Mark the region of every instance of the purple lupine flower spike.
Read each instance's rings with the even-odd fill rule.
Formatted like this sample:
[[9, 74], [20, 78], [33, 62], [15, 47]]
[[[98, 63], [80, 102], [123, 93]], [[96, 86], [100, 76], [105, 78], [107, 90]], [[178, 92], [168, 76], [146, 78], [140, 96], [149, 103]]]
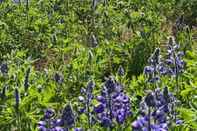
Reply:
[[78, 109], [79, 113], [85, 113], [88, 119], [88, 123], [89, 127], [90, 128], [93, 123], [94, 125], [94, 120], [91, 107], [92, 107], [92, 101], [94, 97], [93, 92], [93, 88], [94, 90], [95, 85], [94, 81], [90, 80], [92, 81], [89, 81], [86, 87], [87, 88], [82, 88], [81, 91], [82, 96], [80, 96], [78, 97], [80, 105], [79, 110]]
[[160, 80], [160, 77], [156, 74], [158, 74], [158, 68], [162, 69], [161, 68], [160, 55], [160, 50], [161, 49], [157, 48], [155, 50], [148, 60], [149, 65], [144, 67], [144, 73], [148, 78], [148, 82], [153, 83], [155, 83]]
[[125, 72], [123, 66], [119, 66], [118, 71], [117, 72], [119, 76], [124, 76]]
[[75, 118], [72, 108], [70, 104], [66, 105], [64, 109], [62, 114], [62, 118], [60, 118], [64, 121], [64, 125], [67, 127], [72, 127], [75, 123]]
[[7, 63], [4, 63], [0, 65], [0, 70], [3, 74], [7, 74], [9, 69]]
[[153, 93], [149, 93], [145, 98], [145, 100], [146, 104], [150, 107], [154, 107], [156, 104], [155, 98]]
[[15, 88], [15, 107], [17, 111], [19, 107], [20, 98], [20, 95], [18, 89], [19, 88]]
[[27, 91], [29, 86], [29, 77], [31, 68], [28, 68], [25, 75], [24, 85], [25, 91]]

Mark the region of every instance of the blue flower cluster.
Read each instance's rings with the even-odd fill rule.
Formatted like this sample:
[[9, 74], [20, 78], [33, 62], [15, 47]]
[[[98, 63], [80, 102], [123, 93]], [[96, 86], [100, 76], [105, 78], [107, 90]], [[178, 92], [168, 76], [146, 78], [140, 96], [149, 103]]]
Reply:
[[171, 37], [170, 37], [168, 45], [167, 53], [167, 57], [164, 62], [166, 66], [165, 72], [169, 72], [167, 73], [173, 76], [176, 76], [182, 72], [183, 72], [185, 66], [185, 62], [182, 59], [182, 58], [184, 55], [185, 54], [181, 51], [178, 51], [180, 47], [180, 45], [174, 42], [173, 38]]
[[185, 63], [182, 58], [184, 55], [185, 54], [181, 51], [178, 51], [180, 47], [180, 45], [174, 42], [173, 38], [171, 37], [170, 36], [169, 42], [167, 46], [167, 55], [162, 57], [161, 57], [160, 53], [160, 49], [158, 47], [151, 56], [148, 61], [149, 65], [144, 68], [144, 72], [148, 77], [148, 82], [152, 82], [153, 83], [159, 80], [160, 77], [158, 76], [163, 75], [168, 75], [176, 77], [181, 73], [183, 72], [185, 65]]
[[[169, 92], [167, 87], [165, 87], [162, 92], [159, 88], [155, 89], [155, 91], [149, 92], [140, 105], [140, 112], [141, 116], [135, 121], [132, 123], [132, 127], [134, 131], [151, 131], [149, 130], [158, 131], [167, 131], [168, 127], [172, 120], [173, 120], [177, 121], [175, 108], [177, 103], [177, 99], [173, 96], [173, 94]], [[160, 50], [158, 47], [151, 56], [148, 61], [149, 65], [144, 68], [144, 74], [149, 77], [148, 78], [148, 82], [154, 83], [160, 80], [161, 75], [168, 75], [176, 77], [176, 81], [177, 87], [178, 89], [178, 77], [179, 73], [183, 72], [184, 67], [185, 63], [182, 59], [183, 53], [179, 51], [178, 50], [180, 46], [174, 42], [172, 37], [171, 37], [168, 44], [167, 49], [167, 55], [163, 57], [161, 55]]]
[[2, 74], [7, 74], [9, 69], [7, 63], [2, 63], [0, 66], [0, 70]]
[[97, 98], [96, 98], [99, 103], [99, 104], [95, 106], [94, 111], [96, 113], [97, 117], [100, 122], [102, 126], [107, 127], [112, 127], [113, 125], [113, 120], [120, 124], [123, 124], [127, 118], [131, 115], [131, 106], [129, 97], [123, 92], [123, 88], [122, 85], [117, 82], [111, 77], [105, 82], [102, 92], [101, 90], [101, 95], [97, 96]]
[[[60, 119], [55, 119], [55, 111], [52, 109], [47, 109], [45, 112], [44, 116], [40, 122], [38, 122], [38, 130], [41, 131], [68, 131], [69, 129], [70, 128], [74, 126], [75, 122], [75, 117], [72, 109], [69, 103], [68, 105], [66, 105], [63, 111]], [[81, 128], [76, 128], [76, 131], [80, 131], [79, 129]]]
[[[178, 77], [179, 73], [183, 72], [184, 67], [185, 63], [182, 59], [183, 53], [178, 51], [179, 45], [174, 42], [172, 38], [170, 38], [167, 48], [167, 55], [162, 57], [161, 53], [159, 48], [156, 48], [152, 55], [148, 60], [149, 65], [144, 68], [144, 74], [148, 77], [147, 82], [152, 83], [156, 86], [153, 91], [149, 91], [140, 103], [139, 114], [138, 118], [132, 123], [132, 127], [133, 131], [168, 131], [170, 124], [175, 120], [177, 125], [183, 122], [177, 119], [177, 115], [175, 109], [178, 100], [174, 96], [173, 94], [169, 92], [168, 88], [166, 87], [162, 89], [159, 88], [157, 82], [162, 82], [160, 77], [167, 75]], [[88, 128], [90, 129], [95, 123], [99, 123], [103, 127], [111, 129], [117, 124], [121, 126], [126, 122], [127, 118], [132, 115], [131, 108], [131, 102], [129, 98], [124, 91], [122, 84], [117, 82], [114, 77], [110, 76], [106, 80], [103, 86], [99, 95], [94, 95], [93, 90], [95, 87], [95, 83], [92, 81], [88, 82], [86, 88], [81, 88], [81, 94], [78, 98], [79, 102], [78, 109], [78, 114], [85, 114], [88, 119]], [[46, 110], [43, 120], [39, 122], [39, 130], [42, 131], [66, 131], [74, 127], [75, 121], [75, 117], [72, 109], [70, 104], [65, 107], [60, 119], [54, 119], [54, 111], [50, 110]], [[57, 83], [61, 84], [63, 81], [63, 77], [56, 72], [54, 79]], [[118, 69], [117, 75], [124, 76], [125, 72], [121, 65]], [[74, 131], [82, 131], [82, 128], [75, 128]], [[97, 105], [93, 104], [93, 100], [97, 100]], [[178, 81], [176, 78], [176, 84]]]
[[84, 88], [81, 89], [81, 91], [82, 95], [78, 97], [79, 101], [79, 102], [81, 105], [80, 109], [79, 110], [80, 113], [85, 113], [88, 119], [89, 128], [93, 123], [94, 125], [95, 120], [93, 116], [93, 113], [91, 108], [93, 105], [92, 106], [92, 101], [94, 97], [93, 92], [93, 88], [95, 87], [95, 83], [92, 81], [90, 81], [87, 85], [86, 89]]
[[62, 75], [59, 73], [55, 73], [54, 78], [55, 82], [59, 83], [57, 84], [62, 84], [64, 82], [64, 78], [63, 75]]
[[15, 95], [15, 107], [16, 111], [18, 111], [20, 99], [20, 96], [18, 88], [15, 88], [14, 97]]
[[162, 92], [160, 89], [157, 89], [153, 92], [149, 92], [147, 95], [140, 104], [140, 112], [141, 116], [136, 120], [132, 123], [132, 127], [134, 131], [167, 131], [171, 120], [172, 120], [173, 113], [174, 109], [173, 110], [174, 106], [176, 100], [174, 96], [169, 92], [167, 87], [165, 87]]
[[154, 83], [158, 81], [159, 81], [159, 79], [157, 67], [159, 65], [160, 61], [160, 49], [158, 48], [156, 48], [154, 52], [148, 60], [149, 66], [147, 66], [144, 68], [144, 72], [147, 77], [148, 75], [148, 82]]

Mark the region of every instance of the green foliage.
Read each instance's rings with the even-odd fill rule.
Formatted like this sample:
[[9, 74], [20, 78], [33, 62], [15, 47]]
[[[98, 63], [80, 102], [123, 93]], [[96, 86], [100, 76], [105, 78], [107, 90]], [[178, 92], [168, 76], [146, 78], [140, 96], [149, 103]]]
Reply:
[[[38, 1], [30, 0], [28, 4], [22, 0], [20, 4], [8, 0], [4, 0], [0, 5], [0, 64], [7, 63], [9, 68], [8, 74], [0, 73], [0, 130], [4, 131], [11, 130], [23, 131], [30, 130], [36, 130], [37, 123], [43, 115], [44, 110], [51, 107], [57, 111], [57, 117], [66, 103], [73, 102], [74, 108], [77, 108], [77, 97], [80, 93], [80, 88], [85, 87], [88, 80], [94, 80], [96, 84], [96, 89], [94, 93], [98, 94], [106, 77], [114, 75], [120, 83], [124, 85], [127, 93], [131, 98], [133, 114], [125, 124], [127, 128], [121, 130], [131, 130], [131, 123], [139, 115], [139, 104], [146, 91], [154, 88], [145, 84], [145, 78], [143, 74], [143, 69], [146, 64], [149, 57], [156, 47], [161, 47], [162, 51], [165, 48], [167, 37], [173, 34], [186, 54], [185, 59], [186, 63], [186, 69], [179, 81], [181, 89], [179, 96], [181, 102], [179, 110], [179, 117], [184, 121], [183, 125], [178, 126], [172, 125], [172, 130], [196, 130], [197, 128], [197, 63], [196, 41], [194, 41], [196, 33], [191, 27], [196, 25], [196, 4], [195, 0], [168, 0], [166, 1], [152, 0], [141, 1], [137, 0], [100, 0], [94, 8], [92, 4], [92, 0], [65, 0], [67, 1], [57, 0], [52, 1], [46, 0], [40, 0]], [[175, 82], [171, 78], [163, 77], [161, 87], [169, 86], [170, 90], [174, 89]], [[173, 33], [173, 27], [175, 22], [180, 16], [184, 16], [184, 25], [182, 29], [177, 29]], [[17, 87], [20, 93], [20, 103], [18, 112], [15, 108], [15, 99], [14, 92]], [[27, 92], [24, 87], [25, 75], [28, 68], [30, 68], [29, 85]], [[54, 80], [55, 73], [61, 74], [64, 79], [63, 83], [59, 84]], [[123, 66], [125, 73], [123, 77], [118, 76], [117, 72], [119, 65]], [[86, 123], [86, 118], [82, 115], [79, 122]], [[98, 124], [92, 129], [104, 130]], [[2, 94], [5, 87], [5, 96]], [[122, 128], [120, 125], [117, 130]]]

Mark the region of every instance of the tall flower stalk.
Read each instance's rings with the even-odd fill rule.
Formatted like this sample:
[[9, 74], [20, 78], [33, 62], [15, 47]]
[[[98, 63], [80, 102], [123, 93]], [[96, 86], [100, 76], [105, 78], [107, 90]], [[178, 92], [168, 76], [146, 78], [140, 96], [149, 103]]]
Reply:
[[[173, 120], [177, 121], [176, 113], [175, 108], [177, 103], [177, 99], [169, 92], [167, 87], [164, 88], [162, 93], [158, 87], [153, 91], [148, 93], [146, 97], [144, 99], [141, 104], [141, 116], [137, 120], [133, 122], [132, 126], [134, 131], [143, 130], [147, 130], [149, 131], [154, 130], [158, 130], [167, 131], [168, 129], [169, 123]], [[149, 59], [149, 66], [144, 67], [144, 74], [149, 77], [148, 78], [148, 82], [153, 83], [155, 87], [157, 86], [156, 82], [163, 76], [170, 76], [168, 75], [175, 77], [176, 85], [175, 89], [176, 87], [175, 93], [177, 94], [179, 91], [179, 74], [183, 72], [184, 66], [184, 61], [180, 58], [182, 58], [183, 54], [182, 52], [178, 51], [179, 47], [179, 45], [174, 42], [172, 38], [170, 38], [169, 41], [168, 45], [167, 56], [161, 57], [159, 48], [156, 49]]]
[[180, 45], [175, 42], [171, 36], [169, 39], [169, 41], [167, 47], [167, 55], [161, 56], [160, 53], [160, 49], [158, 48], [156, 48], [154, 52], [151, 56], [148, 61], [149, 65], [144, 68], [144, 74], [146, 75], [148, 79], [147, 81], [151, 83], [155, 83], [153, 84], [156, 85], [156, 82], [161, 79], [159, 78], [162, 76], [171, 76], [175, 78], [176, 85], [175, 90], [176, 94], [178, 93], [180, 89], [179, 84], [179, 78], [180, 74], [184, 71], [185, 63], [182, 59], [182, 58], [184, 54], [182, 51], [179, 51]]
[[63, 111], [61, 119], [64, 124], [64, 126], [68, 129], [74, 126], [75, 124], [75, 116], [73, 110], [71, 106], [71, 104], [67, 104], [69, 105], [66, 105]]
[[24, 84], [24, 88], [26, 93], [27, 93], [29, 86], [29, 80], [30, 72], [31, 68], [28, 68], [25, 75]]
[[21, 127], [20, 114], [19, 110], [20, 98], [20, 94], [18, 88], [15, 88], [14, 94], [15, 98], [15, 104], [14, 108], [15, 106], [16, 116], [16, 123], [18, 126], [18, 130], [21, 131]]
[[87, 117], [88, 121], [88, 127], [91, 128], [91, 127], [94, 122], [94, 120], [91, 108], [92, 106], [92, 101], [94, 96], [93, 95], [93, 88], [95, 87], [95, 83], [92, 81], [88, 82], [88, 83], [86, 88], [82, 88], [81, 91], [81, 93], [84, 95], [79, 96], [79, 100], [82, 105], [82, 108], [80, 110], [81, 113], [85, 113]]
[[158, 69], [157, 68], [160, 62], [160, 50], [161, 49], [157, 48], [155, 50], [148, 60], [148, 64], [150, 64], [144, 68], [144, 73], [147, 77], [148, 78], [147, 82], [152, 83], [154, 83], [155, 88], [156, 86], [156, 84], [160, 79], [158, 72]]
[[19, 109], [20, 95], [18, 89], [19, 88], [15, 88], [15, 94], [14, 92], [15, 98], [15, 107], [17, 113]]
[[0, 70], [3, 75], [6, 75], [8, 73], [9, 69], [8, 64], [6, 63], [2, 63], [0, 66]]
[[169, 39], [169, 40], [167, 52], [167, 57], [165, 61], [165, 62], [169, 69], [169, 71], [171, 74], [171, 75], [175, 77], [176, 86], [175, 91], [177, 94], [178, 97], [178, 93], [180, 89], [179, 84], [179, 78], [180, 74], [184, 71], [185, 63], [182, 59], [182, 58], [184, 54], [183, 52], [179, 51], [178, 51], [180, 47], [180, 45], [176, 43], [175, 42], [171, 36]]

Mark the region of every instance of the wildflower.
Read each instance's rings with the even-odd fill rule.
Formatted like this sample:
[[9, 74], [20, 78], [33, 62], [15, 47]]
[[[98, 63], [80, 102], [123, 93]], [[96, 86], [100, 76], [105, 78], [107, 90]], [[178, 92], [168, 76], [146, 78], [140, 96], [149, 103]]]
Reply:
[[97, 117], [102, 126], [107, 127], [111, 127], [113, 123], [112, 123], [114, 119], [117, 123], [122, 124], [123, 124], [128, 117], [129, 116], [131, 115], [130, 106], [130, 102], [129, 98], [123, 91], [123, 87], [118, 83], [111, 77], [110, 77], [105, 83], [100, 95], [96, 98], [99, 103], [98, 105], [94, 107], [94, 111], [97, 115]]
[[148, 60], [149, 65], [147, 67], [146, 65], [144, 69], [144, 73], [147, 77], [148, 75], [148, 82], [152, 83], [156, 83], [160, 79], [158, 75], [157, 77], [158, 71], [158, 67], [161, 69], [161, 65], [160, 68], [159, 66], [161, 62], [160, 61], [160, 56], [161, 58], [160, 54], [160, 50], [161, 49], [157, 48], [155, 50]]
[[100, 104], [96, 106], [95, 105], [94, 112], [98, 113], [102, 113], [105, 109], [105, 105], [104, 104]]
[[125, 72], [123, 67], [121, 66], [119, 66], [118, 71], [117, 71], [119, 76], [124, 76]]
[[97, 101], [98, 101], [105, 104], [106, 103], [106, 99], [102, 96], [100, 95], [96, 97]]
[[85, 102], [85, 98], [83, 96], [79, 96], [78, 98], [80, 102]]
[[7, 74], [9, 69], [7, 64], [6, 63], [2, 63], [4, 64], [1, 64], [0, 69], [3, 74]]
[[64, 121], [62, 119], [58, 119], [56, 120], [55, 121], [55, 126], [63, 126], [64, 125]]
[[167, 75], [169, 71], [169, 68], [162, 62], [161, 61], [157, 67], [157, 70], [160, 75]]
[[147, 119], [146, 117], [139, 117], [137, 120], [132, 123], [132, 127], [134, 131], [141, 130], [143, 129], [145, 125], [147, 125], [148, 120]]
[[111, 127], [112, 125], [112, 120], [108, 117], [103, 117], [101, 120], [101, 125], [104, 127]]
[[69, 104], [67, 105], [66, 105], [64, 109], [62, 114], [62, 118], [61, 118], [63, 121], [65, 126], [68, 127], [72, 127], [74, 125], [75, 121], [75, 117], [72, 109], [70, 104]]
[[50, 119], [55, 115], [55, 111], [52, 109], [48, 109], [45, 111], [44, 118], [45, 119]]
[[183, 124], [183, 120], [180, 120], [180, 119], [176, 121], [176, 124], [179, 125]]
[[15, 106], [16, 110], [18, 110], [20, 98], [20, 94], [19, 93], [18, 88], [15, 88]]
[[54, 78], [54, 79], [58, 84], [62, 84], [64, 81], [64, 79], [62, 75], [57, 73], [55, 73]]
[[171, 37], [170, 37], [168, 45], [167, 53], [167, 57], [165, 61], [166, 65], [168, 65], [169, 69], [171, 69], [172, 73], [169, 75], [173, 75], [176, 76], [183, 71], [185, 64], [185, 63], [182, 59], [182, 58], [184, 55], [184, 53], [180, 51], [177, 50], [180, 48], [180, 45], [174, 42], [173, 38]]
[[[69, 131], [67, 130], [73, 126], [75, 121], [73, 112], [71, 106], [69, 105], [71, 104], [67, 105], [66, 106], [64, 109], [62, 114], [61, 119], [55, 119], [55, 111], [52, 109], [47, 109], [45, 112], [44, 116], [41, 121], [38, 122], [38, 130], [41, 131]], [[62, 127], [67, 127], [65, 128]]]
[[61, 119], [54, 119], [55, 113], [56, 112], [52, 109], [47, 109], [45, 112], [44, 116], [42, 120], [38, 122], [38, 130], [41, 131], [67, 131], [63, 128], [61, 127], [64, 126], [64, 121]]
[[156, 65], [160, 63], [160, 49], [158, 48], [157, 47], [151, 56], [148, 60], [149, 64], [154, 66], [155, 68], [156, 66]]
[[75, 128], [74, 131], [83, 131], [83, 129], [81, 128]]
[[149, 130], [158, 131], [156, 130], [166, 131], [168, 130], [169, 122], [170, 124], [168, 117], [170, 117], [174, 115], [172, 112], [172, 107], [175, 107], [174, 102], [176, 101], [173, 95], [169, 92], [167, 87], [165, 87], [162, 92], [160, 89], [155, 89], [157, 90], [148, 93], [146, 97], [144, 97], [144, 98], [140, 105], [140, 111], [141, 115], [139, 116], [137, 120], [136, 120], [132, 123], [132, 127], [134, 131], [143, 130]]
[[90, 127], [94, 122], [93, 121], [93, 117], [91, 107], [92, 104], [91, 103], [94, 96], [93, 95], [93, 88], [95, 87], [95, 83], [93, 81], [89, 81], [86, 87], [87, 88], [83, 88], [82, 87], [81, 92], [83, 96], [79, 96], [79, 101], [82, 106], [82, 107], [79, 108], [79, 112], [82, 113], [86, 113], [88, 119], [88, 123]]
[[38, 126], [38, 131], [47, 131], [47, 128], [44, 126]]
[[149, 77], [148, 82], [153, 83], [154, 83], [160, 80], [160, 77], [158, 76], [154, 76], [156, 77], [150, 78]]
[[29, 86], [29, 80], [30, 68], [28, 68], [25, 75], [24, 85], [25, 91], [27, 91]]
[[156, 102], [155, 103], [155, 98], [153, 94], [154, 93], [149, 93], [145, 98], [145, 100], [146, 104], [150, 107], [154, 107]]
[[57, 126], [53, 128], [49, 131], [66, 131], [61, 127]]
[[87, 94], [91, 94], [93, 90], [94, 86], [95, 88], [95, 83], [92, 81], [91, 80], [88, 84], [86, 90], [87, 88], [86, 92], [87, 90]]
[[46, 125], [47, 127], [47, 125], [45, 121], [39, 121], [38, 124], [38, 131], [47, 131]]
[[154, 71], [154, 67], [150, 66], [146, 66], [144, 69], [144, 73], [147, 74], [152, 74]]

